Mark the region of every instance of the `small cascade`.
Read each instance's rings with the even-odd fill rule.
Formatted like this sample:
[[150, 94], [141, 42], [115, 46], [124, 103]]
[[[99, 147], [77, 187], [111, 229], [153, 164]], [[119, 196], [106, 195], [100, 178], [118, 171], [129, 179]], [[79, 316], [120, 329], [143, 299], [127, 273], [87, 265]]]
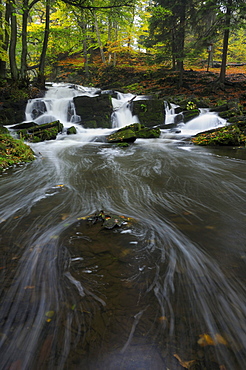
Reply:
[[114, 111], [112, 115], [112, 127], [114, 128], [118, 128], [123, 127], [130, 124], [139, 122], [139, 120], [137, 116], [132, 114], [131, 104], [133, 99], [135, 98], [134, 95], [130, 94], [125, 94], [118, 92], [117, 95], [117, 100], [116, 98], [112, 98], [112, 102]]
[[226, 125], [226, 120], [218, 116], [216, 113], [212, 112], [208, 112], [207, 110], [203, 110], [199, 116], [193, 119], [187, 123], [180, 126], [181, 132], [182, 134], [193, 135], [197, 134], [197, 133], [220, 127], [222, 127]]
[[76, 113], [73, 98], [78, 95], [95, 96], [98, 92], [98, 90], [94, 88], [88, 88], [81, 86], [77, 85], [63, 84], [52, 84], [48, 89], [45, 95], [45, 97], [41, 98], [33, 99], [29, 100], [26, 109], [26, 121], [33, 121], [38, 124], [42, 124], [51, 122], [55, 120], [60, 120], [66, 127], [66, 124], [76, 123], [80, 122], [80, 117]]
[[176, 123], [177, 119], [176, 118], [179, 114], [176, 113], [175, 110], [178, 106], [178, 105], [172, 103], [168, 104], [165, 100], [164, 104], [165, 108], [165, 124], [171, 124]]

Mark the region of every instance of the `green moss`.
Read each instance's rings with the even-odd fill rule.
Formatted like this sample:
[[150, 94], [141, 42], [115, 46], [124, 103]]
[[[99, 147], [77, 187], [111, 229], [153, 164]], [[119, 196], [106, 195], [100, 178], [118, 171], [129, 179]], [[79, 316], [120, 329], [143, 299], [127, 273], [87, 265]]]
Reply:
[[240, 129], [235, 123], [234, 125], [230, 125], [216, 130], [207, 132], [200, 134], [193, 138], [192, 139], [192, 143], [196, 144], [197, 145], [204, 145], [202, 146], [210, 145], [214, 146], [215, 145], [220, 145], [237, 146], [246, 145], [246, 134], [244, 129]]
[[29, 162], [35, 159], [34, 153], [33, 153], [32, 149], [21, 140], [15, 139], [8, 134], [0, 134], [0, 170], [2, 170], [14, 164], [16, 164], [24, 162]]

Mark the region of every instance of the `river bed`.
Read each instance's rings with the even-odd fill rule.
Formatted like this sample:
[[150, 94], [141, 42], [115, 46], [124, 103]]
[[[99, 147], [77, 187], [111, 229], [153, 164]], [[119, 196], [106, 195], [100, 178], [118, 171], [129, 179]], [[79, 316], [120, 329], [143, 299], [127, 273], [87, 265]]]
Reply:
[[[78, 134], [43, 143], [31, 144], [38, 158], [32, 163], [6, 171], [0, 178], [0, 231], [0, 269], [1, 285], [0, 332], [1, 346], [0, 369], [120, 369], [124, 370], [137, 369], [246, 369], [246, 298], [245, 294], [246, 230], [246, 180], [244, 151], [239, 149], [212, 149], [195, 147], [181, 136], [163, 133], [160, 139], [138, 140], [128, 148], [120, 148], [92, 141], [93, 136], [104, 135], [107, 130], [83, 130]], [[86, 218], [101, 211], [124, 216], [127, 221], [120, 227], [105, 229], [101, 222], [88, 223]]]

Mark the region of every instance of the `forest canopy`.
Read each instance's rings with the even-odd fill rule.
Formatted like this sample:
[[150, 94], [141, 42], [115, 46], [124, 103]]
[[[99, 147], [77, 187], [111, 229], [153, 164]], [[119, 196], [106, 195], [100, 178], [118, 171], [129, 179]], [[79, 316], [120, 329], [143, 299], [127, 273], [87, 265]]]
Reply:
[[9, 78], [14, 81], [20, 81], [26, 83], [34, 78], [43, 84], [47, 75], [56, 67], [57, 63], [76, 54], [80, 56], [79, 63], [74, 67], [82, 69], [87, 77], [95, 52], [99, 53], [103, 65], [117, 65], [117, 56], [121, 51], [140, 52], [149, 56], [152, 63], [158, 63], [180, 73], [180, 83], [182, 83], [182, 73], [185, 68], [195, 64], [204, 64], [210, 66], [218, 62], [220, 66], [220, 83], [225, 81], [227, 63], [245, 63], [246, 57], [246, 31], [245, 27], [246, 9], [245, 0], [207, 0], [203, 1], [193, 0], [154, 0], [150, 2], [145, 0], [24, 0], [0, 0], [0, 71], [2, 79]]

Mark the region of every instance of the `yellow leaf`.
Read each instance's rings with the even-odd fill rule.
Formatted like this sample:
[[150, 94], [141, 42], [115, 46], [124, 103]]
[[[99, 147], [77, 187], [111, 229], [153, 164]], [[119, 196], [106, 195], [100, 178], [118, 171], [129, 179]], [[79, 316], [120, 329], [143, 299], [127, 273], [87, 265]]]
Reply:
[[219, 334], [217, 332], [213, 338], [208, 334], [205, 334], [199, 335], [200, 339], [198, 340], [198, 344], [201, 346], [214, 345], [221, 344], [226, 345], [228, 344], [227, 341]]
[[186, 361], [182, 361], [178, 354], [174, 354], [174, 357], [179, 361], [180, 365], [184, 367], [185, 368], [189, 369], [191, 366], [195, 361], [196, 360]]
[[162, 316], [158, 318], [158, 321], [163, 322], [163, 321], [167, 321], [167, 317], [166, 316]]
[[226, 338], [223, 338], [220, 334], [216, 333], [215, 335], [215, 339], [217, 342], [217, 343], [225, 345], [228, 345], [228, 342], [224, 339]]

